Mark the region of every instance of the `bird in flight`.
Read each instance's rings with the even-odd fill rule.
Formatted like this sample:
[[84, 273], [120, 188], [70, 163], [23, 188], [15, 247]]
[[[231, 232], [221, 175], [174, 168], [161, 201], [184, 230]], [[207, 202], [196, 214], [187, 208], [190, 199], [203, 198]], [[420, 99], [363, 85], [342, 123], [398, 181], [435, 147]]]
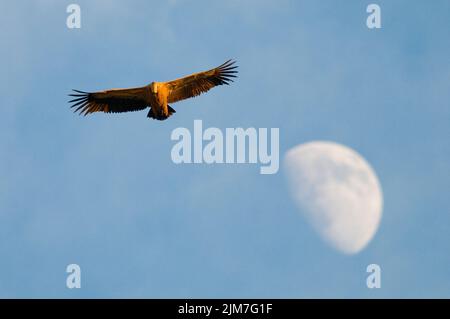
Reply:
[[85, 115], [96, 112], [115, 113], [144, 110], [148, 107], [150, 108], [147, 117], [159, 120], [165, 120], [176, 112], [169, 104], [197, 96], [208, 91], [212, 88], [219, 85], [228, 85], [236, 76], [237, 71], [235, 61], [229, 60], [219, 66], [210, 70], [193, 74], [188, 76], [171, 81], [165, 82], [153, 82], [148, 85], [142, 87], [123, 89], [114, 89], [90, 93], [77, 90], [73, 90], [75, 93], [68, 95], [74, 97], [69, 103], [72, 103], [71, 108], [75, 108], [75, 112]]

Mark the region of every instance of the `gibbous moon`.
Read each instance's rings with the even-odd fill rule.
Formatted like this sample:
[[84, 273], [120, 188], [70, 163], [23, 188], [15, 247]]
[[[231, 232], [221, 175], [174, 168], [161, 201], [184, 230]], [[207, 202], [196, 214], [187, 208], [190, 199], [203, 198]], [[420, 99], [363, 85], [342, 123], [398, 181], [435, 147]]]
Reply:
[[287, 152], [284, 160], [285, 172], [288, 178], [291, 194], [298, 207], [313, 227], [326, 242], [339, 251], [348, 254], [354, 254], [360, 251], [368, 244], [375, 234], [379, 225], [382, 213], [383, 200], [380, 184], [374, 171], [368, 163], [355, 151], [345, 146], [331, 142], [315, 141], [294, 147]]

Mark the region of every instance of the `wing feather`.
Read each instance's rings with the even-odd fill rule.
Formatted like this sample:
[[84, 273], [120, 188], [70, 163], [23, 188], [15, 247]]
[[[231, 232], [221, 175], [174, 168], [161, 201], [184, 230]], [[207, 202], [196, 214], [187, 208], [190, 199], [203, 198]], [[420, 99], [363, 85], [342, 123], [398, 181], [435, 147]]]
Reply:
[[174, 103], [179, 101], [197, 96], [208, 91], [215, 86], [224, 85], [229, 85], [229, 82], [233, 82], [233, 78], [236, 78], [237, 68], [235, 61], [229, 60], [219, 66], [210, 70], [193, 74], [176, 80], [170, 81], [165, 83], [169, 89], [168, 100], [169, 103]]
[[73, 90], [75, 93], [68, 95], [74, 97], [69, 103], [72, 103], [71, 108], [75, 108], [74, 112], [78, 112], [85, 115], [96, 112], [116, 113], [143, 110], [149, 105], [147, 98], [149, 88], [146, 86], [142, 87], [125, 89], [114, 89], [98, 92], [91, 93], [77, 90]]

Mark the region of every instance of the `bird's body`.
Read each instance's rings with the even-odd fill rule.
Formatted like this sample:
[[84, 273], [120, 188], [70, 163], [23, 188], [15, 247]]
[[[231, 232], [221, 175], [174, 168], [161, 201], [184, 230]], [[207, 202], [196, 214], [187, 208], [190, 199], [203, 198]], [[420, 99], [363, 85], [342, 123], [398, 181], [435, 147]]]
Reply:
[[75, 90], [76, 94], [69, 94], [75, 98], [70, 101], [72, 109], [75, 106], [75, 111], [85, 115], [96, 112], [115, 113], [143, 110], [150, 107], [147, 117], [159, 120], [164, 120], [171, 116], [175, 111], [169, 104], [199, 95], [218, 85], [229, 84], [235, 76], [237, 66], [234, 66], [234, 61], [229, 60], [220, 66], [210, 70], [193, 74], [188, 76], [171, 81], [165, 82], [153, 82], [148, 85], [142, 87], [123, 89], [114, 89], [98, 92], [91, 93]]

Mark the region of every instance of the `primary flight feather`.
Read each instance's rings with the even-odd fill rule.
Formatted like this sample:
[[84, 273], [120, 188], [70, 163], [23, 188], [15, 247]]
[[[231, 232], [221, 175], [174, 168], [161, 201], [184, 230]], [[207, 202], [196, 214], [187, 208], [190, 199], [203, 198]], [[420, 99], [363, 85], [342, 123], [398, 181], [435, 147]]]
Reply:
[[213, 87], [225, 84], [228, 85], [236, 76], [237, 71], [235, 61], [229, 60], [219, 66], [210, 70], [193, 74], [188, 76], [171, 81], [165, 82], [153, 82], [148, 85], [142, 87], [125, 89], [114, 89], [98, 92], [89, 93], [77, 90], [73, 90], [75, 93], [68, 95], [75, 98], [68, 102], [72, 103], [71, 108], [75, 108], [75, 112], [86, 115], [95, 112], [116, 113], [143, 110], [150, 107], [147, 117], [159, 120], [165, 120], [176, 112], [168, 103], [175, 103], [182, 100], [197, 96], [208, 91]]

